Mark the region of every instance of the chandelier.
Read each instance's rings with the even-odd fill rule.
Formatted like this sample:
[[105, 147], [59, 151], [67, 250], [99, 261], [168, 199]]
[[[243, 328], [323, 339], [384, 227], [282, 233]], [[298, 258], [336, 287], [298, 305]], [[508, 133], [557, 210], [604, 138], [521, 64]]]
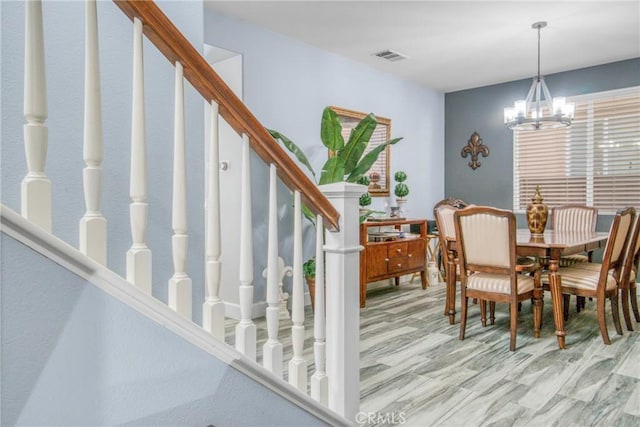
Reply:
[[519, 100], [514, 103], [514, 107], [509, 107], [504, 109], [504, 122], [510, 130], [538, 130], [551, 129], [570, 126], [574, 113], [574, 104], [566, 102], [565, 97], [560, 97], [552, 98], [543, 78], [540, 74], [540, 29], [546, 27], [547, 22], [541, 21], [532, 24], [532, 28], [538, 30], [538, 63], [537, 76], [533, 78], [533, 82], [525, 100]]

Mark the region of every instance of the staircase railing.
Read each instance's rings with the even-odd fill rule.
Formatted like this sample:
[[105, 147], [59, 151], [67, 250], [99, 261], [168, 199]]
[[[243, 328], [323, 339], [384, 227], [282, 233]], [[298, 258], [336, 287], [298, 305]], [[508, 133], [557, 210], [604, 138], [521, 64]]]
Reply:
[[338, 213], [316, 186], [278, 144], [274, 144], [272, 137], [243, 103], [210, 66], [206, 60], [189, 42], [158, 7], [153, 1], [113, 0], [132, 21], [137, 18], [143, 22], [143, 31], [146, 36], [171, 63], [179, 62], [184, 67], [184, 76], [206, 101], [219, 103], [219, 113], [233, 128], [240, 135], [247, 134], [251, 149], [257, 153], [265, 163], [277, 165], [277, 176], [293, 191], [299, 191], [303, 202], [317, 215], [322, 215], [325, 220], [325, 225], [330, 229], [338, 229]]
[[[131, 135], [130, 218], [132, 245], [126, 255], [126, 279], [145, 294], [152, 295], [152, 253], [147, 245], [148, 205], [147, 149], [145, 131], [143, 41], [144, 34], [174, 66], [175, 76], [172, 220], [172, 248], [174, 273], [168, 282], [168, 305], [188, 319], [192, 319], [192, 285], [186, 266], [188, 242], [184, 80], [188, 81], [211, 106], [209, 150], [205, 221], [205, 270], [206, 293], [203, 308], [202, 328], [224, 342], [225, 306], [220, 297], [221, 273], [221, 216], [219, 162], [219, 117], [223, 118], [242, 138], [242, 159], [239, 293], [241, 318], [236, 327], [235, 348], [255, 362], [257, 351], [256, 326], [252, 320], [254, 262], [252, 233], [250, 149], [270, 167], [266, 308], [268, 338], [263, 347], [263, 366], [278, 377], [283, 378], [283, 346], [278, 337], [280, 308], [277, 191], [278, 177], [294, 194], [294, 226], [292, 336], [293, 355], [288, 368], [288, 383], [307, 394], [307, 364], [303, 352], [305, 336], [302, 265], [302, 202], [317, 215], [316, 260], [319, 276], [316, 283], [314, 334], [315, 372], [311, 379], [310, 391], [313, 398], [351, 420], [355, 418], [359, 400], [358, 331], [358, 222], [357, 201], [362, 187], [343, 183], [318, 188], [274, 140], [261, 124], [153, 1], [113, 0], [133, 22], [132, 130]], [[25, 6], [25, 148], [28, 172], [22, 183], [22, 215], [51, 233], [51, 183], [45, 172], [48, 138], [42, 6], [40, 1], [26, 1]], [[86, 212], [80, 222], [79, 251], [106, 265], [107, 243], [107, 220], [101, 212], [103, 169], [103, 154], [97, 9], [95, 0], [87, 0], [86, 5], [85, 91], [83, 156], [85, 163], [83, 174]], [[326, 306], [322, 273], [326, 251]]]

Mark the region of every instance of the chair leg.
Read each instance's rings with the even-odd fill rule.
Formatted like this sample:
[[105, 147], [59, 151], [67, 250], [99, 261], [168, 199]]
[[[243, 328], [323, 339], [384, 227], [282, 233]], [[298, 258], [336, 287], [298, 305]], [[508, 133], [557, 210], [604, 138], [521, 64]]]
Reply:
[[510, 351], [515, 351], [516, 345], [517, 324], [518, 312], [517, 307], [517, 303], [513, 302], [514, 303], [510, 303], [510, 345], [509, 347]]
[[635, 281], [631, 283], [629, 283], [629, 291], [631, 303], [632, 311], [633, 311], [636, 322], [640, 322], [640, 314], [638, 310], [637, 292], [636, 283]]
[[495, 301], [490, 301], [490, 325], [494, 325], [495, 323], [495, 308], [496, 304]]
[[576, 303], [576, 311], [579, 313], [583, 307], [584, 309], [586, 305], [585, 297], [577, 296]]
[[486, 300], [480, 300], [479, 302], [481, 317], [481, 322], [483, 327], [486, 327]]
[[568, 294], [563, 294], [563, 317], [565, 321], [567, 321], [569, 316], [569, 307], [570, 295]]
[[621, 293], [622, 307], [622, 311], [626, 326], [628, 331], [633, 331], [633, 327], [632, 325], [630, 311], [629, 303], [630, 293], [629, 291], [625, 286], [618, 291]]
[[464, 340], [465, 336], [466, 328], [467, 316], [468, 302], [468, 298], [464, 295], [462, 295], [461, 302], [460, 326], [459, 340]]
[[616, 331], [618, 335], [622, 335], [623, 334], [620, 320], [619, 308], [618, 303], [618, 298], [617, 291], [615, 294], [610, 297], [612, 314]]
[[597, 310], [597, 317], [599, 326], [604, 344], [609, 345], [610, 341], [607, 329], [605, 315], [605, 298], [597, 298], [596, 304]]

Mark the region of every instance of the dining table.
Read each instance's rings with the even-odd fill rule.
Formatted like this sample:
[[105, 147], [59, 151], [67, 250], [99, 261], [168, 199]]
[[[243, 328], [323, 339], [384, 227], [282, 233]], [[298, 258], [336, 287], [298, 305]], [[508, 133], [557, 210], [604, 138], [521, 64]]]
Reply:
[[[605, 246], [609, 233], [605, 232], [560, 231], [546, 230], [542, 235], [534, 235], [527, 229], [517, 229], [516, 252], [519, 257], [533, 257], [543, 262], [548, 272], [549, 282], [555, 327], [555, 333], [559, 348], [564, 350], [566, 333], [564, 323], [561, 287], [561, 273], [559, 269], [559, 261], [562, 256], [591, 251]], [[449, 262], [446, 268], [446, 303], [448, 307], [448, 313], [450, 324], [455, 322], [456, 281], [457, 243], [455, 239], [447, 238], [445, 248], [449, 253]]]

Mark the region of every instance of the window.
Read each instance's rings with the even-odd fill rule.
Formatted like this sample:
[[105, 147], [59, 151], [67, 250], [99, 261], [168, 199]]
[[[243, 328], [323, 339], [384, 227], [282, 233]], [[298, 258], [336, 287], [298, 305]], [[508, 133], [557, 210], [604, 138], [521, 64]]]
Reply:
[[542, 195], [546, 204], [552, 206], [571, 204], [582, 204], [596, 207], [603, 213], [612, 213], [621, 208], [631, 206], [640, 209], [640, 87], [578, 96], [569, 99], [575, 103], [575, 117], [571, 127], [544, 131], [514, 132], [514, 211], [525, 211], [535, 191], [535, 186], [540, 185]]

